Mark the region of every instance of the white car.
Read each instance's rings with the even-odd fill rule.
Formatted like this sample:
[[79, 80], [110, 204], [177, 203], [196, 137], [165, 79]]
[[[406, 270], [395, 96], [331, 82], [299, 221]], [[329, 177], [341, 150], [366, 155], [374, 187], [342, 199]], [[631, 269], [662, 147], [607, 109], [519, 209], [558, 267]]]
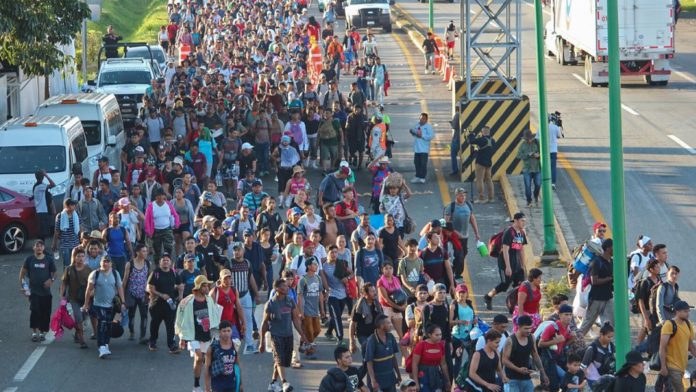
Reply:
[[126, 53], [124, 54], [124, 58], [150, 58], [150, 53], [155, 62], [159, 65], [159, 70], [163, 73], [165, 69], [168, 58], [166, 53], [163, 48], [159, 45], [149, 45], [149, 53], [147, 46], [134, 46], [126, 48]]
[[347, 0], [342, 3], [345, 10], [346, 28], [357, 27], [355, 28], [370, 27], [382, 27], [383, 31], [387, 33], [392, 32], [392, 27], [390, 9], [390, 5], [394, 5], [394, 0]]
[[159, 75], [151, 64], [151, 61], [141, 58], [111, 58], [106, 60], [101, 64], [94, 91], [109, 94], [114, 94], [119, 104], [124, 124], [132, 125], [139, 114], [139, 110], [142, 105], [142, 99], [153, 79], [157, 79]]

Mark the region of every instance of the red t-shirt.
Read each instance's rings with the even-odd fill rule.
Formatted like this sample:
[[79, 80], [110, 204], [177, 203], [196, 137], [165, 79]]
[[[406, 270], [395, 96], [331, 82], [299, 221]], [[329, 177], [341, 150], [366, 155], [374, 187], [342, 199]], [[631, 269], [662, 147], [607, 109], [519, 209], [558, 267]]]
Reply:
[[445, 352], [445, 342], [441, 341], [435, 344], [430, 343], [425, 340], [418, 343], [414, 349], [414, 354], [420, 355], [420, 359], [419, 363], [426, 366], [436, 366], [440, 364]]
[[221, 320], [226, 320], [230, 321], [233, 325], [237, 325], [237, 318], [235, 305], [236, 301], [236, 297], [235, 292], [231, 287], [226, 294], [221, 288], [215, 288], [216, 292], [214, 298], [217, 297], [216, 303], [222, 306]]
[[171, 24], [167, 26], [167, 32], [169, 40], [172, 41], [175, 39], [178, 31], [178, 26], [174, 24]]
[[534, 287], [534, 285], [529, 284], [532, 288], [532, 293], [530, 294], [526, 283], [522, 283], [519, 288], [519, 292], [523, 292], [527, 295], [527, 299], [524, 304], [523, 307], [524, 312], [530, 314], [535, 314], [539, 313], [540, 307], [540, 303], [542, 296], [540, 289]]
[[565, 337], [566, 341], [557, 345], [556, 353], [560, 355], [566, 343], [570, 338], [571, 334], [562, 324], [560, 320], [555, 322], [558, 328], [558, 332], [556, 332], [556, 328], [552, 325], [548, 325], [545, 330], [541, 333], [540, 341], [546, 341], [554, 339], [557, 334], [559, 334]]

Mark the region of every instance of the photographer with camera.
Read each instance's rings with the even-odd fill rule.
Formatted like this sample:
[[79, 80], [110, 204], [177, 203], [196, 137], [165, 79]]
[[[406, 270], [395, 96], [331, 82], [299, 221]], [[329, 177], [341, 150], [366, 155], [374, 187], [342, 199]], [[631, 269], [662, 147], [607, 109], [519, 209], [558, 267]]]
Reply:
[[[475, 175], [478, 198], [473, 200], [476, 203], [485, 203], [494, 201], [494, 189], [492, 179], [492, 160], [495, 150], [495, 141], [491, 136], [491, 132], [490, 127], [484, 126], [481, 130], [479, 135], [475, 132], [469, 135], [469, 143], [475, 146], [477, 150], [476, 155]], [[484, 200], [484, 181], [488, 194], [488, 198]]]
[[538, 207], [539, 196], [541, 185], [540, 156], [539, 143], [530, 129], [525, 129], [524, 133], [523, 140], [518, 149], [517, 158], [521, 160], [523, 164], [522, 174], [524, 179], [526, 202], [527, 200], [527, 207], [532, 207], [532, 181], [534, 185], [534, 204]]
[[[548, 125], [549, 139], [549, 145], [551, 169], [552, 181], [552, 189], [556, 190], [557, 168], [558, 141], [562, 136], [563, 138], [561, 113], [557, 111], [548, 115], [549, 121]], [[537, 133], [537, 138], [539, 138], [539, 133]]]

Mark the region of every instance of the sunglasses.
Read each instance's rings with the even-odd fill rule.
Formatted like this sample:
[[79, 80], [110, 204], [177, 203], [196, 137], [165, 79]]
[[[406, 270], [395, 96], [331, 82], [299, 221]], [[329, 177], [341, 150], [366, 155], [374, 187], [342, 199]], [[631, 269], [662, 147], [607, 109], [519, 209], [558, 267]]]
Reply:
[[601, 233], [605, 233], [606, 231], [606, 229], [599, 229], [598, 232]]

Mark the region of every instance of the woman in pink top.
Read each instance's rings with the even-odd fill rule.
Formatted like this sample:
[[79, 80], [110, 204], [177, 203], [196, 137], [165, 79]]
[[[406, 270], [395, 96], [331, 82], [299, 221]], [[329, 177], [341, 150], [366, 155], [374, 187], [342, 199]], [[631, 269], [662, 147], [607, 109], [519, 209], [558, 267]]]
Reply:
[[406, 305], [406, 296], [402, 295], [403, 303], [397, 303], [393, 301], [401, 298], [390, 296], [399, 290], [403, 294], [399, 279], [393, 274], [394, 270], [393, 264], [386, 260], [382, 265], [382, 275], [377, 282], [378, 295], [379, 301], [383, 308], [384, 314], [390, 318], [399, 337], [400, 340], [403, 336], [402, 325], [402, 313], [405, 309]]
[[307, 193], [309, 189], [309, 184], [306, 178], [304, 178], [304, 169], [298, 165], [293, 167], [293, 173], [292, 177], [288, 180], [286, 184], [285, 189], [281, 198], [281, 205], [283, 202], [283, 198], [285, 201], [285, 207], [288, 208], [292, 203], [294, 198], [298, 193], [301, 189]]

